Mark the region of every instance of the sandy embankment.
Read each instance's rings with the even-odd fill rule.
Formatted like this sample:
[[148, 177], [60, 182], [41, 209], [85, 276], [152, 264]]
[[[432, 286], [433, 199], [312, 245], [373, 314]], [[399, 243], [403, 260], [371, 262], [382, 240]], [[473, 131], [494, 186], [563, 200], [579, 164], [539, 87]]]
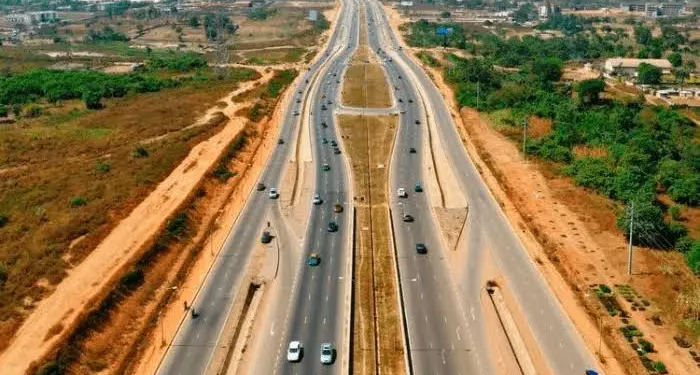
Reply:
[[238, 105], [229, 101], [231, 96], [252, 88], [255, 82], [246, 82], [225, 99], [230, 105], [225, 109], [214, 107], [199, 122], [206, 122], [212, 114], [220, 110], [231, 119], [219, 133], [195, 146], [181, 164], [110, 233], [81, 264], [72, 269], [69, 276], [59, 283], [53, 293], [38, 303], [36, 308], [19, 329], [9, 347], [0, 357], [0, 366], [5, 374], [19, 374], [24, 372], [32, 362], [40, 359], [49, 353], [52, 348], [63, 340], [68, 329], [45, 340], [53, 327], [72, 327], [83, 312], [94, 303], [95, 299], [102, 295], [106, 286], [152, 242], [164, 225], [164, 220], [174, 214], [191, 195], [194, 189], [218, 159], [227, 146], [243, 128], [247, 120], [234, 115]]

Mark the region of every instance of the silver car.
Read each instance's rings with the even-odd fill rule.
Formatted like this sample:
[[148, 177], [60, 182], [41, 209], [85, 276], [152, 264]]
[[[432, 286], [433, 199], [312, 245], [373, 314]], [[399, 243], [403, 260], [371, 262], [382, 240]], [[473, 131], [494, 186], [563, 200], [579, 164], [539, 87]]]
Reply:
[[323, 364], [332, 364], [334, 359], [334, 349], [331, 343], [323, 343], [322, 345], [321, 343], [320, 358], [320, 362]]

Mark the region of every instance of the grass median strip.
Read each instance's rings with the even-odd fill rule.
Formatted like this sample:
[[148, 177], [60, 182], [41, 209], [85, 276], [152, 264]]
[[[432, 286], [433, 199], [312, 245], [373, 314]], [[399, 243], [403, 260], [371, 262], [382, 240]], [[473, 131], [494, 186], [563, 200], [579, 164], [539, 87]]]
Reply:
[[388, 165], [397, 125], [397, 116], [339, 116], [338, 120], [345, 148], [350, 159], [354, 178], [354, 201], [357, 211], [357, 227], [354, 252], [355, 272], [355, 295], [353, 331], [353, 374], [403, 374], [405, 368], [400, 316], [397, 306], [398, 290], [395, 281], [394, 260], [389, 228], [387, 189]]
[[361, 28], [359, 44], [358, 48], [355, 53], [346, 72], [343, 84], [342, 97], [343, 105], [355, 107], [382, 108], [387, 108], [392, 106], [392, 99], [384, 72], [383, 68], [376, 62], [377, 60], [373, 53], [367, 45], [367, 40], [366, 35], [367, 31], [363, 13], [362, 12]]

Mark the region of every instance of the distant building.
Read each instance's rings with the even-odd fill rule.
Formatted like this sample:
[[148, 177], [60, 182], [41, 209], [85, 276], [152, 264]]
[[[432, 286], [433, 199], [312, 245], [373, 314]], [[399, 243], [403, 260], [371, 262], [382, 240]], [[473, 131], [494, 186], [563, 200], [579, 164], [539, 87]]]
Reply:
[[622, 58], [612, 58], [605, 61], [604, 68], [606, 74], [613, 75], [617, 75], [636, 76], [638, 67], [643, 63], [649, 64], [661, 68], [663, 74], [670, 74], [673, 65], [666, 59], [644, 59]]
[[42, 11], [38, 12], [33, 12], [17, 14], [10, 14], [5, 17], [8, 22], [15, 24], [21, 24], [28, 25], [36, 23], [44, 23], [58, 20], [57, 13], [54, 11]]
[[627, 4], [621, 4], [621, 10], [629, 12], [641, 12], [645, 14], [645, 16], [653, 18], [663, 16], [671, 16], [669, 17], [677, 16], [685, 12], [685, 5], [681, 3], [629, 3]]
[[413, 6], [413, 2], [411, 1], [401, 1], [400, 4], [400, 6], [405, 7], [411, 7]]

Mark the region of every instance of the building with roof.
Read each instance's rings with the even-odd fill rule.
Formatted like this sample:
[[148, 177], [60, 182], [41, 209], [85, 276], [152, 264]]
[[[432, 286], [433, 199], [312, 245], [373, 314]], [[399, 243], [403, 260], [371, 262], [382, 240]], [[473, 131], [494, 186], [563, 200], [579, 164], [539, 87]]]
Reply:
[[661, 69], [663, 74], [671, 74], [672, 64], [666, 59], [646, 59], [624, 58], [612, 58], [606, 60], [604, 66], [604, 73], [611, 75], [616, 75], [637, 76], [637, 70], [642, 63], [650, 64], [650, 65], [655, 66]]

